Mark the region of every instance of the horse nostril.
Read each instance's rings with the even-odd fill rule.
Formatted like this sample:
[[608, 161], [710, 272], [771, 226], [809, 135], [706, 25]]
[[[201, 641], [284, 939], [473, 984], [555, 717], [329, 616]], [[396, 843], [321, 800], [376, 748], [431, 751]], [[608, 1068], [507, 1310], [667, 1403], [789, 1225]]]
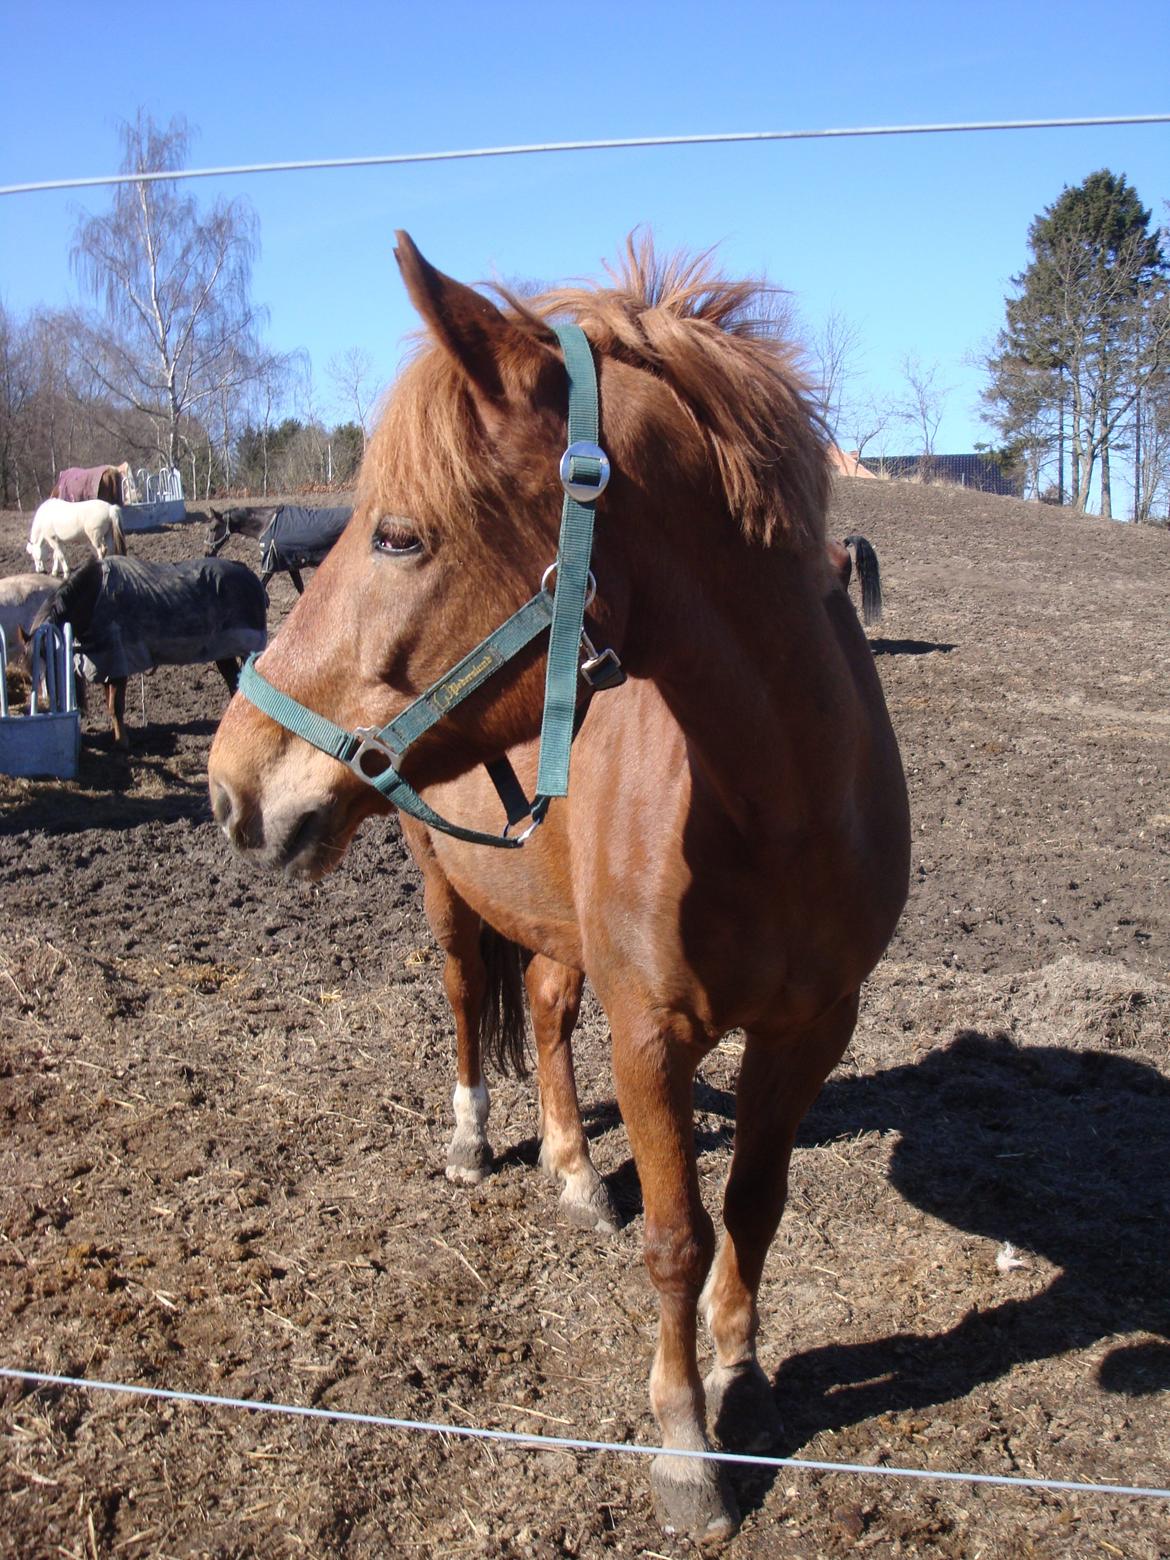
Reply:
[[216, 822], [223, 831], [234, 848], [240, 852], [260, 848], [264, 842], [263, 824], [255, 809], [248, 806], [234, 791], [226, 781], [211, 778], [209, 785], [212, 812]]
[[303, 853], [310, 852], [321, 840], [326, 830], [328, 818], [327, 810], [323, 808], [316, 808], [304, 812], [289, 831], [282, 850], [286, 860], [290, 862]]
[[209, 784], [212, 811], [216, 822], [224, 831], [230, 834], [230, 826], [235, 808], [235, 800], [227, 784], [213, 779]]

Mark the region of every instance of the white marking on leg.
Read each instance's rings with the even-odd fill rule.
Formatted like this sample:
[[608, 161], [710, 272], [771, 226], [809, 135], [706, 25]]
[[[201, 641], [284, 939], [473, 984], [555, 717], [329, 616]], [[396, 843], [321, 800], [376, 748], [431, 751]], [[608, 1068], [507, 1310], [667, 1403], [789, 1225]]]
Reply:
[[456, 1135], [466, 1134], [478, 1138], [484, 1135], [490, 1107], [490, 1099], [486, 1084], [482, 1082], [472, 1087], [456, 1084], [453, 1099], [453, 1107], [456, 1124]]
[[454, 1091], [453, 1106], [456, 1126], [447, 1154], [447, 1178], [463, 1184], [476, 1184], [485, 1178], [491, 1167], [491, 1152], [486, 1133], [490, 1101], [486, 1085], [482, 1082], [472, 1088], [458, 1083]]

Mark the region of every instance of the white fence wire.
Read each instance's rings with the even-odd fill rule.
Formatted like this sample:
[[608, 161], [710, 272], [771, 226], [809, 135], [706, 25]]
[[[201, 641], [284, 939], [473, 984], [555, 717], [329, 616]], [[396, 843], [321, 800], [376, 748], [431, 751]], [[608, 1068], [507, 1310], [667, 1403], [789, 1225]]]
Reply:
[[206, 168], [127, 173], [37, 181], [0, 186], [0, 196], [97, 186], [265, 173], [395, 165], [588, 151], [860, 137], [1079, 128], [1130, 125], [1150, 125], [1170, 122], [1170, 113], [1158, 114], [960, 122], [906, 125], [688, 134], [537, 143], [462, 149], [257, 163]]
[[0, 1377], [42, 1386], [65, 1387], [95, 1392], [120, 1393], [147, 1399], [428, 1434], [463, 1439], [500, 1442], [535, 1451], [562, 1450], [656, 1457], [661, 1456], [770, 1469], [997, 1486], [1067, 1493], [1137, 1497], [1170, 1500], [1170, 1488], [1125, 1485], [944, 1470], [904, 1468], [878, 1464], [856, 1464], [708, 1450], [690, 1450], [630, 1443], [615, 1443], [582, 1438], [543, 1435], [481, 1427], [405, 1419], [395, 1417], [118, 1383], [0, 1367]]

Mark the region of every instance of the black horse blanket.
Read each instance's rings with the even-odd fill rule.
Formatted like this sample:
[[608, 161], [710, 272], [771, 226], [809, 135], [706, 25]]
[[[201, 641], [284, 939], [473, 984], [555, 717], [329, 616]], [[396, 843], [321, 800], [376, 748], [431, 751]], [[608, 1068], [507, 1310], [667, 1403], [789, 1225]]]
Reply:
[[91, 681], [111, 682], [165, 664], [195, 664], [250, 655], [265, 648], [267, 599], [258, 577], [242, 563], [219, 559], [197, 559], [173, 564], [145, 562], [132, 558], [108, 557], [100, 562], [101, 582], [88, 618], [81, 609], [71, 619], [84, 674]]
[[281, 506], [259, 538], [261, 547], [261, 573], [266, 576], [284, 570], [295, 570], [319, 564], [333, 546], [352, 515], [352, 509], [342, 507], [317, 509], [295, 506]]

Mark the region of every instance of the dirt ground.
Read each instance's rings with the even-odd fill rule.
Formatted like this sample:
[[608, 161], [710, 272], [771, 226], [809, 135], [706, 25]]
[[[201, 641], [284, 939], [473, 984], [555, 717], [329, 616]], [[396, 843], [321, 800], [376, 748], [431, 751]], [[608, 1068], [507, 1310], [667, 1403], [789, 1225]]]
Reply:
[[[204, 762], [226, 695], [214, 668], [164, 670], [130, 687], [133, 749], [115, 755], [95, 700], [86, 722], [77, 784], [0, 780], [0, 1365], [455, 1424], [653, 1443], [646, 1389], [657, 1307], [642, 1265], [639, 1191], [613, 1095], [603, 1017], [589, 1010], [577, 1058], [595, 1157], [627, 1220], [609, 1241], [557, 1223], [555, 1190], [538, 1171], [532, 1082], [492, 1079], [496, 1174], [471, 1191], [444, 1178], [453, 1076], [451, 1028], [416, 878], [393, 825], [367, 825], [341, 872], [312, 888], [256, 876], [233, 861], [208, 815]], [[1169, 535], [943, 489], [840, 479], [831, 529], [869, 535], [883, 563], [887, 616], [870, 635], [909, 773], [915, 834], [910, 902], [891, 948], [868, 985], [854, 1046], [801, 1129], [788, 1211], [764, 1277], [762, 1349], [796, 1458], [1166, 1487], [1170, 1482], [1170, 880]], [[690, 1547], [653, 1524], [643, 1460], [542, 1450], [0, 1382], [0, 1553], [25, 1556], [680, 1556]], [[745, 1520], [728, 1556], [1164, 1557], [1170, 1550], [1166, 1502], [785, 1471], [733, 1477]], [[714, 1211], [729, 1155], [737, 1045], [731, 1036], [704, 1066], [696, 1117], [704, 1190]], [[140, 556], [176, 559], [202, 549], [199, 526], [131, 538]], [[20, 570], [27, 517], [0, 516], [0, 570]], [[293, 599], [283, 579], [274, 584], [274, 622]], [[255, 562], [254, 544], [233, 539], [228, 554]]]

